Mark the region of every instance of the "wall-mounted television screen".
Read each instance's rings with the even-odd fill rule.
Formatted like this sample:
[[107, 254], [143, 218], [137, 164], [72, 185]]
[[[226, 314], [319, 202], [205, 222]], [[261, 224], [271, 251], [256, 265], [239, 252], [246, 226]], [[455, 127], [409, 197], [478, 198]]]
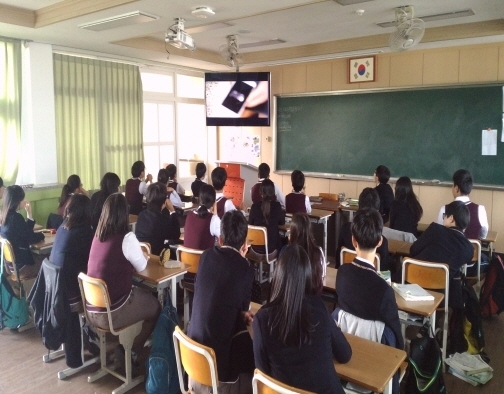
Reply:
[[270, 126], [270, 72], [241, 72], [239, 73], [205, 73], [206, 122], [207, 126]]

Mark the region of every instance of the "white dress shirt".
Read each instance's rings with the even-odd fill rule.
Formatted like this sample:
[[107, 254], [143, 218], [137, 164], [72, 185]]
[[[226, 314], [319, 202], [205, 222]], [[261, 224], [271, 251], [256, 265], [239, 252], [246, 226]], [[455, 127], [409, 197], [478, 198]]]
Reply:
[[147, 259], [142, 250], [139, 242], [136, 236], [133, 232], [129, 232], [124, 236], [122, 244], [122, 251], [127, 260], [130, 262], [137, 272], [139, 272], [145, 269], [147, 265]]

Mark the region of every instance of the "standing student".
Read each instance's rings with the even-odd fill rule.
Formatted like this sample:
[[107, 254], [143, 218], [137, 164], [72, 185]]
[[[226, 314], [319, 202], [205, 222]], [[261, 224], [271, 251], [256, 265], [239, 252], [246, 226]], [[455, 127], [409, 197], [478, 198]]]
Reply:
[[194, 249], [201, 250], [205, 250], [214, 246], [216, 240], [220, 235], [220, 226], [221, 222], [216, 212], [215, 201], [216, 192], [213, 186], [206, 184], [200, 188], [199, 207], [187, 214], [184, 230], [184, 246]]
[[[222, 229], [219, 244], [205, 251], [201, 256], [195, 283], [194, 301], [188, 335], [196, 341], [213, 349], [216, 356], [219, 385], [219, 393], [252, 393], [251, 383], [254, 363], [253, 349], [251, 338], [246, 326], [251, 324], [254, 315], [249, 310], [254, 270], [250, 263], [245, 258], [247, 251], [247, 222], [240, 211], [230, 211], [223, 216], [221, 225]], [[207, 388], [190, 379], [189, 383], [195, 393], [210, 392]]]
[[202, 180], [205, 178], [207, 169], [205, 164], [203, 163], [197, 163], [196, 168], [196, 177], [195, 181], [192, 182], [191, 186], [191, 190], [193, 195], [193, 199], [197, 199], [199, 195], [199, 192], [201, 187], [205, 182]]
[[285, 207], [287, 213], [310, 213], [312, 209], [309, 199], [303, 192], [305, 185], [305, 177], [303, 173], [298, 170], [294, 170], [291, 174], [291, 180], [293, 191], [285, 197]]
[[227, 173], [224, 167], [217, 167], [212, 171], [211, 175], [212, 183], [215, 189], [216, 193], [217, 214], [221, 219], [225, 213], [232, 210], [236, 210], [236, 208], [232, 201], [226, 198], [223, 193], [223, 189], [225, 185], [227, 178]]
[[[261, 201], [261, 196], [260, 192], [261, 184], [265, 179], [269, 179], [270, 173], [270, 169], [269, 165], [265, 163], [261, 163], [258, 168], [258, 177], [259, 177], [258, 181], [251, 189], [251, 198], [253, 203]], [[274, 184], [275, 192], [275, 198], [281, 205], [284, 210], [285, 208], [285, 197], [276, 184]]]
[[107, 172], [102, 178], [100, 182], [100, 190], [94, 193], [91, 198], [91, 224], [94, 229], [98, 228], [97, 227], [102, 210], [105, 201], [111, 194], [119, 192], [120, 180], [119, 176], [115, 173]]
[[[453, 175], [453, 180], [452, 193], [455, 201], [462, 201], [467, 207], [470, 213], [470, 220], [465, 232], [466, 236], [471, 239], [484, 239], [488, 233], [489, 227], [487, 215], [485, 207], [471, 202], [469, 196], [472, 190], [473, 184], [473, 179], [471, 173], [463, 169], [459, 169]], [[446, 206], [442, 206], [439, 212], [437, 224], [443, 224], [444, 216]]]
[[376, 169], [374, 173], [374, 180], [377, 186], [375, 188], [379, 196], [380, 200], [380, 207], [379, 211], [382, 216], [383, 222], [386, 223], [389, 221], [389, 217], [390, 209], [391, 205], [394, 200], [394, 196], [393, 191], [391, 187], [388, 183], [390, 176], [390, 171], [387, 167], [383, 165], [379, 165]]
[[[44, 240], [44, 234], [33, 232], [35, 222], [32, 216], [31, 203], [25, 199], [25, 192], [19, 185], [13, 185], [7, 187], [3, 196], [3, 204], [0, 213], [0, 236], [9, 241], [12, 245], [16, 262], [17, 268], [22, 275], [28, 277], [36, 277], [42, 264], [42, 258], [35, 261], [30, 249], [30, 245]], [[21, 209], [25, 209], [27, 217], [26, 221], [18, 211]]]
[[[87, 274], [94, 278], [102, 279], [107, 286], [111, 301], [110, 310], [115, 327], [125, 327], [143, 320], [141, 332], [134, 339], [132, 350], [139, 357], [139, 361], [146, 358], [149, 348], [143, 346], [151, 334], [161, 310], [158, 300], [147, 290], [132, 285], [132, 278], [134, 273], [144, 270], [147, 265], [147, 258], [142, 251], [140, 244], [134, 233], [129, 231], [128, 203], [122, 194], [117, 193], [111, 195], [106, 199], [91, 248]], [[102, 329], [109, 329], [109, 322], [104, 307], [88, 312], [91, 324]]]
[[[278, 226], [285, 224], [285, 214], [279, 202], [275, 198], [275, 187], [272, 181], [268, 179], [264, 179], [261, 184], [261, 194], [262, 200], [253, 204], [250, 211], [249, 220], [250, 225], [267, 227], [267, 235], [269, 258], [270, 260], [275, 258], [282, 245], [279, 233]], [[261, 258], [266, 252], [264, 247], [253, 246], [250, 248], [250, 252], [259, 255], [256, 257]]]
[[135, 234], [140, 242], [148, 242], [151, 246], [151, 253], [158, 256], [165, 247], [165, 241], [171, 241], [171, 243], [176, 243], [180, 236], [180, 229], [178, 219], [173, 205], [166, 195], [166, 186], [160, 183], [154, 183], [148, 186], [146, 195], [147, 209], [140, 212], [135, 229]]
[[311, 264], [312, 274], [312, 294], [321, 294], [323, 289], [323, 279], [326, 274], [326, 262], [324, 254], [321, 248], [316, 243], [313, 234], [310, 219], [307, 214], [301, 213], [297, 213], [293, 215], [290, 227], [289, 244], [294, 245], [301, 245], [307, 253]]
[[272, 280], [270, 300], [256, 314], [253, 321], [253, 340], [255, 364], [258, 369], [272, 377], [290, 386], [316, 393], [344, 393], [334, 366], [334, 359], [341, 363], [349, 362], [352, 354], [352, 350], [342, 332], [334, 323], [320, 297], [306, 292], [311, 286], [312, 275], [310, 262], [306, 251], [299, 245], [289, 245], [279, 258]]
[[66, 206], [71, 196], [75, 194], [83, 194], [89, 197], [88, 193], [82, 186], [81, 180], [79, 176], [75, 174], [72, 175], [67, 178], [67, 183], [63, 186], [61, 195], [59, 200], [59, 204], [57, 214], [63, 217]]
[[169, 178], [168, 181], [168, 186], [174, 189], [178, 194], [183, 196], [185, 194], [185, 190], [179, 182], [178, 184], [177, 177], [177, 167], [173, 164], [169, 164], [166, 168], [167, 173]]
[[125, 196], [129, 206], [129, 213], [131, 214], [138, 215], [143, 208], [142, 204], [143, 202], [143, 198], [146, 192], [148, 185], [146, 184], [152, 182], [152, 175], [150, 174], [145, 175], [145, 164], [141, 161], [137, 161], [132, 165], [131, 170], [132, 178], [127, 180], [125, 187]]
[[[338, 244], [336, 256], [336, 268], [339, 268], [340, 264], [340, 252], [343, 246], [348, 249], [355, 250], [352, 240], [352, 233], [351, 229], [352, 223], [348, 222], [341, 227], [341, 229], [338, 240]], [[380, 204], [380, 200], [376, 189], [370, 188], [365, 188], [359, 196], [358, 209], [373, 208], [379, 211]], [[378, 253], [380, 257], [380, 270], [385, 271], [391, 269], [389, 262], [388, 241], [386, 237], [382, 237], [382, 242], [377, 248], [376, 253]]]
[[443, 217], [443, 225], [436, 223], [431, 223], [424, 233], [414, 242], [410, 249], [410, 254], [412, 258], [438, 263], [444, 263], [449, 265], [450, 284], [449, 287], [449, 306], [453, 308], [459, 308], [463, 307], [461, 284], [459, 279], [461, 267], [465, 264], [470, 264], [473, 256], [473, 247], [463, 232], [467, 227], [470, 221], [470, 216], [469, 209], [463, 201], [456, 201], [446, 205]]
[[395, 184], [395, 198], [391, 205], [390, 216], [390, 228], [400, 231], [410, 233], [417, 236], [417, 226], [423, 214], [423, 210], [414, 192], [410, 178], [406, 177], [400, 177]]

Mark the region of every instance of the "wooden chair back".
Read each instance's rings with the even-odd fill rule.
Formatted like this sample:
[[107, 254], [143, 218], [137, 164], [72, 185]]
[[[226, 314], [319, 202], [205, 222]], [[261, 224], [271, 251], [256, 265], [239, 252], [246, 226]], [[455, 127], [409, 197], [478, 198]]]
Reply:
[[[357, 255], [356, 251], [343, 247], [340, 252], [340, 262], [341, 264], [350, 263], [354, 260]], [[380, 271], [380, 258], [378, 254], [375, 255], [374, 265], [377, 271]]]
[[292, 387], [272, 378], [256, 368], [254, 372], [253, 382], [253, 394], [314, 394], [310, 392]]
[[218, 379], [216, 357], [212, 348], [200, 344], [184, 334], [180, 327], [176, 326], [173, 335], [175, 351], [181, 391], [185, 394], [183, 375], [183, 370], [194, 380], [204, 385], [212, 387], [214, 393], [217, 393]]
[[4, 268], [8, 275], [13, 275], [17, 277], [17, 271], [15, 257], [12, 245], [7, 239], [0, 237], [1, 249], [1, 253], [3, 253], [4, 264]]
[[338, 201], [338, 194], [330, 193], [319, 193], [319, 197], [323, 197], [321, 198], [334, 201]]
[[426, 262], [420, 260], [410, 259], [403, 260], [403, 283], [414, 283], [419, 285], [424, 288], [434, 290], [443, 290], [448, 288], [449, 270], [447, 264]]
[[[249, 225], [248, 228], [247, 237], [247, 241], [249, 245], [259, 246], [263, 246], [267, 249], [267, 230], [265, 227], [257, 226], [253, 226]], [[265, 253], [268, 254], [268, 252]]]
[[201, 255], [203, 252], [203, 250], [192, 249], [183, 246], [179, 246], [176, 251], [177, 255], [177, 260], [188, 265], [187, 272], [196, 274], [198, 270]]

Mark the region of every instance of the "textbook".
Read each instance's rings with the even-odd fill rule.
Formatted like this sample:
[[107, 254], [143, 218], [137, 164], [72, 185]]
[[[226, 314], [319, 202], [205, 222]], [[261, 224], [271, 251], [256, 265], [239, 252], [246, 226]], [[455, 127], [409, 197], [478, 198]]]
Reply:
[[456, 353], [451, 356], [445, 360], [446, 364], [463, 374], [468, 376], [473, 375], [479, 374], [485, 372], [493, 372], [493, 369], [482, 359], [480, 355], [472, 355], [466, 352], [462, 353]]
[[392, 286], [395, 291], [403, 298], [408, 301], [434, 301], [434, 296], [429, 293], [423, 288], [416, 284], [398, 284], [394, 283]]

